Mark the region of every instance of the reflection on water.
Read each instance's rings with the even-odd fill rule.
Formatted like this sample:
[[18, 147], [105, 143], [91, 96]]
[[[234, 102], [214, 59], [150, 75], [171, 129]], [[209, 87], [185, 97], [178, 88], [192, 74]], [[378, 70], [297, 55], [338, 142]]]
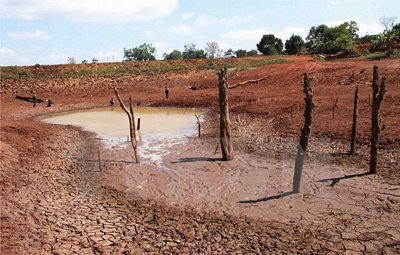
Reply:
[[[154, 161], [159, 160], [167, 153], [170, 146], [184, 142], [185, 138], [197, 134], [197, 128], [195, 114], [200, 114], [201, 112], [195, 109], [168, 108], [142, 107], [138, 107], [134, 109], [136, 125], [139, 117], [141, 119], [140, 130], [137, 134], [137, 138], [139, 141], [139, 150], [142, 158]], [[129, 135], [129, 124], [127, 114], [120, 108], [115, 107], [113, 108], [95, 109], [62, 114], [43, 119], [43, 121], [48, 123], [79, 126], [85, 130], [97, 133], [100, 138], [109, 146], [127, 144], [127, 138]]]

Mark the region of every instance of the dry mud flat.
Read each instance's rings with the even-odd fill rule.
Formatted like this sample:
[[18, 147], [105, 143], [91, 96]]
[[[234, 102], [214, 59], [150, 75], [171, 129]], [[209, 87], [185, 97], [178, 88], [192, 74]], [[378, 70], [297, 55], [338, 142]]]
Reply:
[[[351, 101], [353, 88], [332, 86], [333, 82], [353, 70], [371, 66], [370, 62], [313, 63], [306, 62], [271, 66], [238, 73], [232, 80], [244, 80], [268, 73], [271, 77], [263, 83], [247, 88], [241, 88], [231, 93], [235, 127], [240, 149], [233, 162], [220, 162], [214, 152], [216, 144], [212, 124], [203, 139], [192, 138], [186, 145], [176, 145], [161, 163], [132, 164], [132, 155], [129, 148], [103, 148], [93, 136], [72, 127], [43, 124], [26, 118], [44, 113], [43, 107], [33, 108], [28, 104], [14, 100], [13, 90], [19, 86], [38, 92], [39, 97], [47, 97], [47, 89], [53, 93], [56, 104], [45, 113], [103, 105], [113, 94], [101, 86], [97, 95], [96, 88], [72, 81], [74, 89], [63, 90], [71, 83], [58, 80], [17, 81], [2, 92], [1, 139], [1, 254], [266, 254], [400, 254], [400, 188], [398, 180], [398, 145], [399, 83], [398, 63], [393, 61], [381, 62], [393, 89], [388, 94], [388, 105], [384, 112], [386, 127], [383, 137], [385, 144], [382, 153], [384, 160], [382, 174], [375, 176], [361, 176], [366, 170], [362, 150], [356, 161], [337, 164], [343, 158], [331, 157], [316, 160], [312, 154], [303, 174], [303, 193], [290, 195], [293, 163], [290, 152], [256, 155], [255, 150], [265, 151], [283, 146], [295, 138], [301, 118], [301, 111], [294, 114], [292, 122], [285, 108], [292, 97], [294, 105], [301, 104], [301, 82], [293, 84], [305, 70], [313, 70], [319, 92], [314, 137], [330, 137], [334, 142], [328, 153], [344, 151], [340, 144], [345, 144], [346, 120], [351, 113], [351, 104], [340, 105], [345, 113], [332, 122], [328, 105], [324, 105], [325, 100], [342, 91], [341, 99]], [[125, 96], [134, 91], [134, 100], [149, 105], [213, 106], [216, 93], [210, 82], [215, 76], [206, 73], [203, 78], [196, 75], [173, 76], [172, 100], [163, 102], [161, 88], [152, 80], [134, 85], [122, 78], [105, 80], [99, 76], [99, 81], [118, 85]], [[286, 97], [272, 90], [282, 82], [287, 85]], [[100, 172], [96, 161], [97, 147], [100, 147], [104, 163]], [[189, 80], [196, 80], [199, 90], [193, 91], [185, 89]], [[361, 129], [361, 146], [367, 139], [367, 129], [364, 125]], [[353, 178], [341, 178], [350, 175], [360, 175]], [[367, 112], [368, 107], [364, 105], [360, 110]], [[361, 116], [361, 124], [369, 117]], [[283, 135], [287, 140], [274, 139]], [[317, 153], [322, 148], [315, 143]], [[37, 85], [50, 87], [42, 90]], [[161, 76], [160, 83], [166, 82]], [[267, 147], [265, 141], [271, 141]]]

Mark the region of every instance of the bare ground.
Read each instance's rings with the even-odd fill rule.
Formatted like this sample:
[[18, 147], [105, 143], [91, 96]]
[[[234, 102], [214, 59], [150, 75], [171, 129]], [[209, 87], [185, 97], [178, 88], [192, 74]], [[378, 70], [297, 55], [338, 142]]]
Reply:
[[[1, 103], [1, 254], [8, 254], [190, 254], [398, 254], [400, 250], [400, 192], [398, 151], [400, 138], [399, 119], [400, 108], [399, 63], [393, 59], [378, 62], [382, 74], [387, 76], [389, 86], [382, 110], [386, 127], [382, 135], [379, 175], [366, 175], [368, 158], [368, 85], [361, 86], [360, 135], [358, 156], [352, 157], [346, 156], [354, 85], [338, 85], [337, 81], [367, 67], [365, 76], [359, 77], [360, 81], [369, 81], [373, 63], [361, 61], [319, 62], [300, 57], [294, 59], [294, 63], [273, 65], [231, 74], [230, 84], [269, 75], [266, 81], [231, 91], [236, 153], [235, 160], [223, 163], [215, 152], [217, 141], [215, 133], [216, 76], [208, 72], [142, 77], [129, 76], [50, 79], [2, 80]], [[162, 105], [210, 107], [203, 138], [191, 138], [185, 145], [176, 145], [162, 162], [144, 162], [139, 165], [131, 163], [133, 157], [129, 147], [106, 148], [91, 134], [69, 126], [57, 126], [38, 122], [36, 117], [67, 110], [105, 106], [112, 95], [109, 85], [118, 85], [125, 96], [132, 93], [134, 101], [144, 105]], [[313, 79], [316, 103], [313, 139], [303, 176], [302, 193], [290, 194], [294, 161], [293, 157], [302, 115], [301, 75], [307, 71]], [[40, 104], [35, 109], [29, 103], [13, 99], [22, 91], [27, 95], [34, 93], [40, 98], [53, 98], [55, 107], [47, 108]], [[330, 106], [335, 97], [339, 96], [338, 114], [332, 120]], [[162, 99], [163, 84], [171, 84], [171, 101]], [[97, 147], [101, 150], [103, 163], [101, 173], [96, 160]], [[197, 86], [197, 91], [187, 90], [188, 85]]]

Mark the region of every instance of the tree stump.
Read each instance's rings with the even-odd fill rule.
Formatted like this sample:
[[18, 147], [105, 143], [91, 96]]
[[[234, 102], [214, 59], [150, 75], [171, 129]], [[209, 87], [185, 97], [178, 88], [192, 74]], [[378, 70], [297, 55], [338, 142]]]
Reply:
[[220, 70], [217, 74], [219, 78], [219, 95], [220, 117], [220, 139], [222, 155], [222, 159], [225, 161], [229, 161], [233, 159], [233, 148], [232, 141], [231, 122], [229, 116], [228, 90], [227, 69], [226, 64], [223, 69]]
[[314, 104], [312, 100], [313, 94], [311, 84], [306, 72], [304, 75], [304, 87], [303, 91], [305, 95], [304, 102], [305, 100], [305, 107], [304, 118], [305, 120], [304, 125], [301, 131], [300, 144], [299, 142], [297, 153], [294, 172], [293, 185], [293, 193], [299, 193], [300, 191], [301, 178], [304, 160], [305, 154], [307, 150], [309, 137], [311, 132], [312, 124], [312, 115]]
[[351, 140], [350, 150], [349, 154], [352, 155], [356, 154], [355, 153], [356, 147], [357, 125], [358, 112], [359, 96], [359, 88], [357, 85], [355, 92], [354, 100], [353, 117], [352, 127]]
[[372, 100], [371, 123], [372, 124], [371, 131], [371, 139], [370, 162], [370, 167], [369, 174], [375, 174], [377, 171], [378, 157], [379, 143], [381, 127], [380, 108], [384, 95], [386, 91], [386, 80], [384, 76], [380, 85], [378, 83], [379, 78], [378, 75], [378, 66], [373, 66], [373, 73], [372, 89], [373, 91], [372, 96]]

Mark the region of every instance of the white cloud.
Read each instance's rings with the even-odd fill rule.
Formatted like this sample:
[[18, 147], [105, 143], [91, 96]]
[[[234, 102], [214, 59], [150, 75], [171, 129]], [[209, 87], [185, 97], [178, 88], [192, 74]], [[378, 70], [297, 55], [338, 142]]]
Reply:
[[7, 34], [11, 39], [18, 40], [30, 40], [28, 39], [37, 40], [48, 40], [51, 38], [49, 34], [46, 32], [44, 31], [36, 30], [32, 32], [25, 31], [17, 32], [8, 32]]
[[113, 1], [107, 0], [25, 0], [21, 1], [11, 0], [1, 0], [2, 10], [2, 14], [3, 18], [11, 19], [34, 20], [49, 18], [62, 18], [73, 21], [97, 23], [124, 23], [153, 20], [165, 17], [172, 13], [176, 8], [178, 4], [178, 0], [115, 0]]
[[269, 34], [274, 33], [264, 28], [255, 28], [257, 29], [241, 30], [230, 31], [222, 35], [222, 37], [226, 39], [239, 40], [245, 41], [250, 40], [258, 40], [265, 34]]
[[293, 35], [300, 35], [304, 40], [306, 36], [307, 37], [309, 30], [301, 27], [285, 27], [282, 31], [274, 33], [275, 37], [276, 37], [280, 38], [283, 42], [283, 43]]
[[337, 26], [344, 23], [345, 22], [354, 21], [358, 24], [359, 31], [357, 32], [359, 36], [363, 36], [367, 34], [377, 34], [381, 33], [384, 29], [384, 28], [380, 23], [374, 22], [367, 23], [362, 21], [361, 18], [356, 16], [345, 20], [337, 21], [333, 21], [325, 22], [326, 25], [331, 27], [332, 26]]
[[152, 37], [155, 33], [154, 31], [153, 31], [148, 30], [144, 31], [144, 36], [148, 38], [148, 37]]
[[[93, 54], [93, 58], [97, 59], [100, 62], [111, 62], [120, 61], [122, 58], [122, 51], [99, 51]], [[86, 59], [90, 62], [92, 60], [90, 59]]]
[[164, 53], [169, 53], [173, 51], [173, 50], [170, 45], [164, 42], [156, 42], [152, 44], [156, 49], [156, 59], [162, 59]]
[[40, 63], [49, 64], [65, 64], [68, 62], [68, 58], [71, 57], [75, 57], [75, 58], [77, 61], [78, 64], [80, 60], [75, 56], [66, 54], [66, 53], [55, 51], [53, 51], [45, 54], [39, 57], [38, 57], [36, 62], [40, 64]]
[[234, 16], [229, 18], [225, 18], [217, 19], [210, 17], [201, 15], [196, 18], [195, 24], [198, 26], [202, 26], [219, 25], [232, 25], [241, 24], [252, 20], [255, 18], [251, 15], [238, 16]]
[[276, 37], [281, 39], [284, 44], [286, 40], [289, 39], [292, 34], [299, 35], [304, 39], [308, 35], [308, 30], [304, 28], [300, 27], [292, 27], [289, 26], [280, 31], [272, 31], [265, 28], [259, 28], [244, 30], [246, 29], [230, 31], [222, 35], [223, 40], [221, 44], [224, 49], [231, 48], [235, 48], [235, 45], [233, 45], [229, 42], [235, 42], [240, 41], [241, 43], [239, 47], [243, 48], [241, 45], [245, 45], [248, 47], [254, 48], [257, 43], [259, 42], [263, 35], [272, 34]]
[[181, 15], [181, 19], [185, 21], [190, 19], [195, 15], [192, 13], [184, 13]]
[[1, 48], [0, 49], [0, 64], [1, 66], [14, 65], [31, 65], [32, 63], [31, 59], [30, 59], [24, 55], [18, 52], [13, 49], [3, 47]]
[[167, 31], [168, 33], [180, 36], [187, 36], [192, 34], [193, 33], [192, 28], [186, 25], [180, 25], [178, 26], [172, 26], [167, 29]]

